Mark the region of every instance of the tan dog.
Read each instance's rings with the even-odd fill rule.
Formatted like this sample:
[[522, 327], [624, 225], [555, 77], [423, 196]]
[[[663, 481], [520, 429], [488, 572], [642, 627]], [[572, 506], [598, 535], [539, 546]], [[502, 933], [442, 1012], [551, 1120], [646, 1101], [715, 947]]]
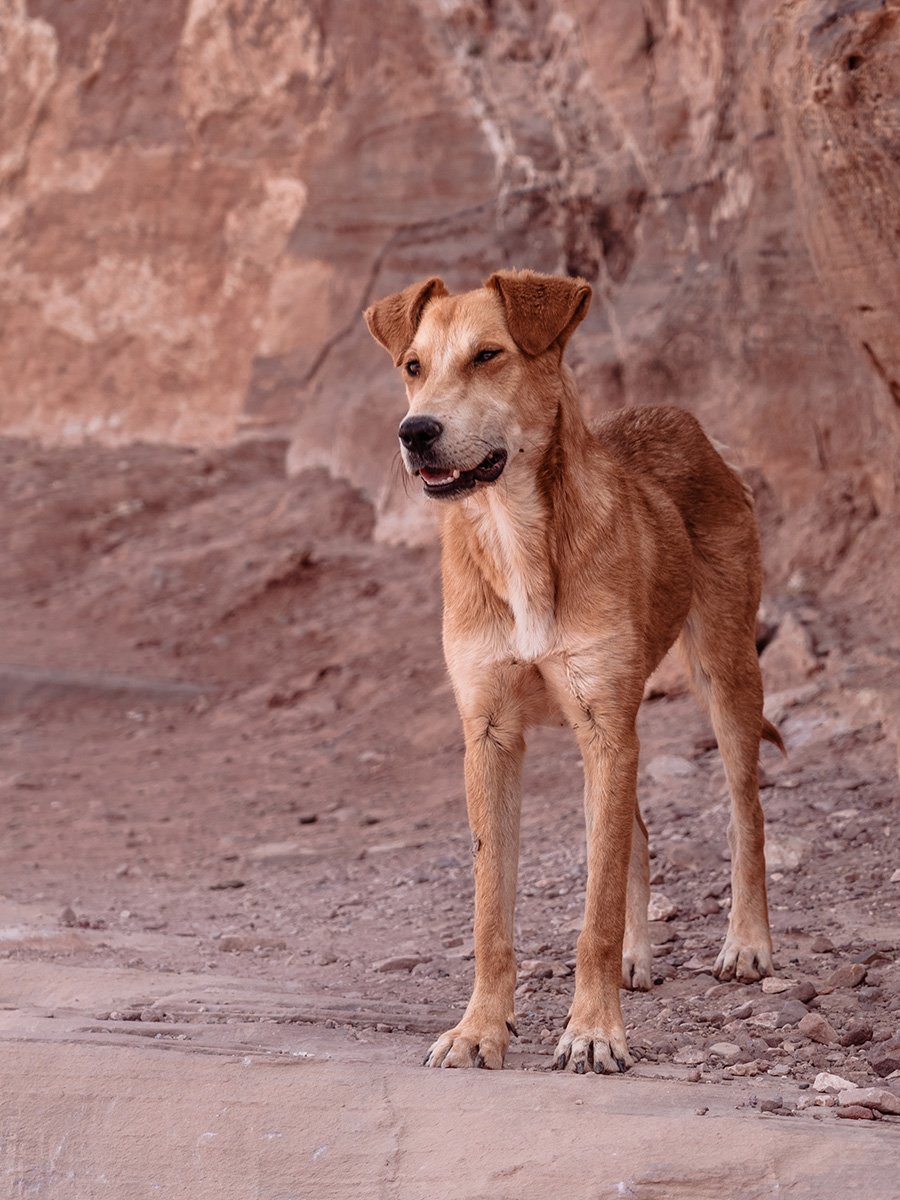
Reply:
[[566, 343], [588, 310], [592, 290], [584, 280], [502, 270], [475, 291], [451, 297], [440, 279], [429, 279], [375, 304], [364, 313], [370, 330], [404, 373], [410, 407], [399, 431], [405, 467], [442, 506], [444, 650], [465, 732], [465, 783], [475, 859], [475, 986], [462, 1020], [434, 1043], [425, 1062], [431, 1066], [501, 1068], [515, 1022], [513, 920], [517, 874], [524, 731], [533, 723], [570, 724], [584, 757], [588, 871], [584, 926], [578, 940], [575, 995], [554, 1062], [577, 1072], [625, 1070], [630, 1063], [618, 987], [647, 989], [653, 980], [648, 925], [649, 869], [647, 835], [635, 795], [639, 747], [635, 724], [645, 682], [676, 638], [714, 725], [731, 792], [732, 908], [727, 937], [714, 969], [720, 979], [754, 980], [772, 971], [757, 764], [761, 737], [783, 748], [778, 731], [765, 718], [754, 631], [761, 579], [758, 536], [749, 493], [688, 413], [672, 408], [629, 408], [589, 430], [582, 417], [572, 376], [561, 360]]

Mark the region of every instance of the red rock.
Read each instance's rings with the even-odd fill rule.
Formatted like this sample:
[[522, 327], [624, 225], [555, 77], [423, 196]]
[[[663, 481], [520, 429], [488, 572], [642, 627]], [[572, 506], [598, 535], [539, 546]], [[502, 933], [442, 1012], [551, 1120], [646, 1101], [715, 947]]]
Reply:
[[863, 1120], [871, 1120], [875, 1119], [873, 1111], [869, 1108], [858, 1105], [848, 1105], [837, 1109], [837, 1116], [842, 1119]]
[[829, 976], [826, 982], [831, 988], [851, 988], [859, 986], [866, 979], [867, 969], [862, 963], [848, 963], [840, 966]]
[[838, 1098], [839, 1106], [859, 1105], [885, 1113], [893, 1115], [900, 1115], [900, 1096], [886, 1088], [854, 1088], [840, 1092]]
[[837, 1033], [827, 1020], [820, 1013], [808, 1013], [799, 1021], [798, 1028], [799, 1032], [812, 1041], [824, 1044], [830, 1044], [838, 1041]]
[[870, 1022], [860, 1018], [850, 1022], [840, 1039], [842, 1046], [848, 1047], [862, 1045], [872, 1040], [874, 1030]]

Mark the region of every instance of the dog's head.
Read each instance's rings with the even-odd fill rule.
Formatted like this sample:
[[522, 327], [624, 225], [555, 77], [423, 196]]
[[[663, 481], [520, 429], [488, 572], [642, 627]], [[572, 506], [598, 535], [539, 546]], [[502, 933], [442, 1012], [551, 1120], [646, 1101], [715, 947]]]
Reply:
[[524, 464], [543, 451], [557, 418], [557, 395], [562, 353], [571, 334], [589, 310], [591, 287], [582, 279], [544, 275], [528, 271], [503, 271], [493, 274], [480, 289], [451, 297], [440, 278], [430, 278], [373, 304], [364, 314], [372, 336], [387, 349], [404, 376], [410, 408], [399, 429], [404, 464], [409, 472], [422, 478], [426, 494], [441, 498], [461, 497], [496, 481], [520, 459]]

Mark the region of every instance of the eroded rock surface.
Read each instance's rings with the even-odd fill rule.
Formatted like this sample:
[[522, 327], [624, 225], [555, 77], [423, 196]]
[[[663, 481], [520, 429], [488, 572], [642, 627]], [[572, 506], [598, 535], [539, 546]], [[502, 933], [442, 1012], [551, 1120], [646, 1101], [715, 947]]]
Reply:
[[595, 285], [596, 304], [572, 351], [589, 407], [596, 412], [623, 404], [673, 401], [693, 409], [750, 464], [763, 464], [771, 505], [783, 517], [833, 484], [883, 512], [896, 495], [900, 361], [895, 326], [900, 290], [895, 250], [900, 194], [896, 161], [900, 122], [896, 0], [840, 5], [832, 0], [734, 5], [690, 0], [680, 6], [459, 0], [229, 4], [152, 0], [133, 12], [112, 4], [12, 0], [3, 10], [0, 298], [0, 352], [5, 363], [2, 428], [49, 438], [100, 437], [222, 442], [246, 426], [293, 431], [292, 468], [321, 465], [362, 485], [377, 503], [383, 536], [413, 536], [419, 521], [390, 474], [400, 393], [358, 319], [366, 301], [438, 270], [452, 287], [473, 286], [496, 266], [512, 264], [584, 274]]

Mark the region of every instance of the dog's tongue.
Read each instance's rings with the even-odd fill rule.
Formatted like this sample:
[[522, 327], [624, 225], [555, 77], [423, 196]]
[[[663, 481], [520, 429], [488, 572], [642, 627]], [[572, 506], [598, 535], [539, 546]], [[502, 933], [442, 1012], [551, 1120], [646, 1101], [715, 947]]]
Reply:
[[450, 481], [454, 476], [453, 472], [448, 470], [446, 471], [422, 468], [419, 473], [426, 483], [433, 485], [446, 483]]

